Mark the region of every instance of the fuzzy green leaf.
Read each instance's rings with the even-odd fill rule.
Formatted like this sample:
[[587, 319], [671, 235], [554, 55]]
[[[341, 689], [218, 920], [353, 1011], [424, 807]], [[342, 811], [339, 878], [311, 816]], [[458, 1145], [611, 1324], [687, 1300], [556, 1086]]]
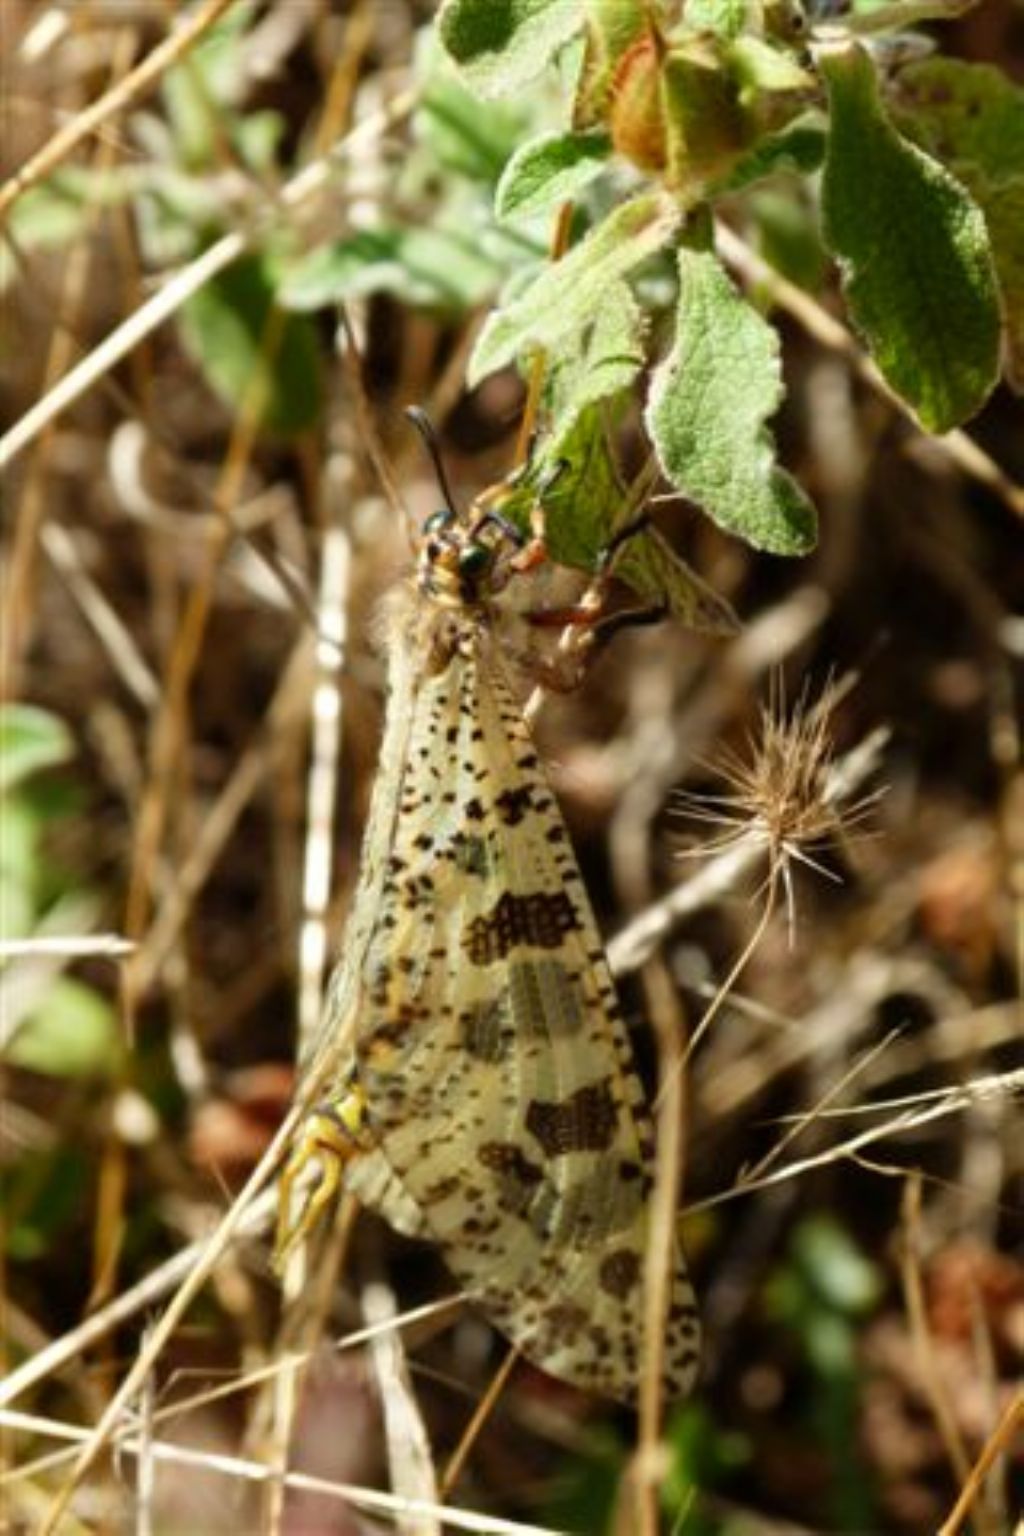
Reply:
[[593, 573], [623, 511], [626, 495], [612, 452], [608, 409], [593, 405], [580, 412], [567, 430], [545, 439], [538, 479], [556, 465], [560, 467], [553, 486], [543, 497], [546, 519], [546, 543], [554, 562]]
[[946, 432], [979, 409], [996, 381], [999, 357], [999, 315], [994, 271], [984, 217], [963, 186], [942, 166], [900, 136], [883, 112], [872, 63], [859, 46], [852, 44], [823, 53], [820, 61], [831, 95], [831, 129], [823, 183], [825, 240], [841, 265], [849, 311], [889, 384], [912, 406], [925, 428]]
[[672, 547], [656, 527], [644, 529], [626, 543], [614, 563], [614, 573], [647, 602], [665, 601], [673, 615], [688, 627], [703, 633], [725, 636], [734, 634], [740, 629], [735, 614], [728, 602], [704, 581]]
[[901, 128], [944, 163], [968, 162], [978, 167], [992, 182], [1024, 174], [1024, 89], [992, 66], [936, 57], [918, 61], [904, 68], [897, 78], [895, 101]]
[[256, 409], [262, 427], [283, 435], [297, 434], [313, 425], [321, 407], [321, 363], [316, 333], [305, 316], [289, 315], [272, 321], [272, 309], [276, 296], [276, 277], [269, 263], [260, 256], [244, 257], [197, 292], [181, 311], [181, 332], [184, 343], [202, 369], [214, 391], [234, 409]]
[[[612, 455], [605, 413], [591, 406], [579, 415], [569, 431], [545, 444], [545, 463], [565, 465], [550, 492], [544, 496], [549, 551], [556, 562], [592, 572], [616, 530], [634, 520], [639, 508], [629, 505]], [[620, 547], [614, 558], [613, 573], [647, 604], [667, 603], [670, 613], [689, 627], [711, 634], [732, 634], [738, 626], [730, 605], [709, 587], [674, 550], [654, 526], [641, 528]]]
[[459, 311], [478, 305], [493, 293], [501, 277], [500, 269], [481, 252], [480, 244], [462, 232], [413, 227], [361, 231], [311, 252], [290, 268], [279, 298], [290, 309], [306, 311], [380, 292], [388, 292], [410, 306]]
[[420, 105], [414, 119], [415, 140], [427, 150], [427, 167], [434, 176], [439, 169], [492, 189], [496, 186], [507, 162], [527, 132], [528, 115], [520, 102], [493, 102], [482, 113], [479, 100], [458, 77], [441, 49], [426, 49], [423, 64], [425, 75]]
[[814, 295], [821, 292], [832, 264], [822, 242], [816, 207], [810, 206], [810, 201], [794, 196], [790, 188], [780, 189], [769, 187], [754, 189], [748, 200], [748, 206], [756, 233], [757, 248], [771, 269]]
[[695, 31], [710, 31], [726, 40], [738, 37], [748, 24], [748, 0], [688, 0], [685, 13], [687, 25]]
[[855, 36], [900, 32], [927, 22], [952, 20], [974, 8], [981, 0], [894, 0], [890, 3], [882, 2], [853, 9], [835, 21], [825, 19], [814, 26], [814, 37], [823, 41], [848, 39]]
[[74, 753], [74, 743], [70, 732], [62, 720], [37, 706], [12, 703], [0, 707], [0, 793], [7, 793], [16, 785], [36, 772], [66, 761]]
[[740, 85], [744, 103], [755, 101], [760, 93], [779, 93], [798, 91], [806, 91], [814, 85], [814, 79], [798, 61], [793, 51], [770, 43], [748, 33], [737, 38], [723, 51], [734, 76]]
[[108, 1001], [93, 989], [73, 977], [56, 977], [37, 1007], [16, 1027], [4, 1057], [10, 1064], [54, 1077], [108, 1076], [118, 1071], [124, 1051], [116, 1017]]
[[495, 195], [495, 213], [502, 219], [530, 217], [573, 198], [605, 168], [610, 152], [610, 137], [602, 131], [545, 134], [523, 145], [508, 162]]
[[529, 287], [508, 305], [492, 314], [477, 341], [468, 369], [470, 386], [516, 359], [524, 359], [539, 346], [557, 355], [564, 340], [589, 325], [605, 301], [608, 290], [619, 284], [628, 273], [667, 244], [679, 226], [679, 210], [656, 194], [647, 193], [619, 206], [560, 261], [545, 267]]
[[484, 97], [510, 94], [534, 78], [554, 57], [557, 51], [583, 26], [584, 14], [580, 0], [445, 0], [436, 19], [441, 42], [472, 88]]
[[818, 112], [803, 113], [778, 131], [762, 135], [748, 152], [742, 155], [722, 183], [715, 188], [715, 192], [736, 192], [761, 179], [786, 171], [807, 176], [819, 168], [824, 157], [827, 139], [825, 121]]
[[1024, 390], [1024, 91], [994, 67], [935, 57], [904, 68], [898, 79], [896, 101], [900, 125], [905, 133], [948, 165], [969, 190], [983, 212], [989, 234], [1001, 294], [1009, 381], [1019, 390]]
[[1001, 292], [1005, 332], [1007, 379], [1018, 393], [1024, 393], [1024, 174], [993, 186], [979, 183], [976, 188], [973, 177], [968, 179], [983, 208], [992, 241], [995, 264]]
[[556, 440], [564, 438], [587, 407], [625, 391], [635, 380], [645, 362], [643, 345], [644, 317], [628, 286], [621, 282], [609, 286], [593, 320], [580, 332], [578, 350], [565, 354], [547, 370], [545, 391], [551, 418], [551, 436]]
[[783, 396], [777, 332], [738, 294], [714, 254], [686, 249], [679, 251], [680, 286], [676, 332], [673, 349], [654, 375], [646, 421], [666, 476], [682, 493], [700, 504], [716, 523], [760, 549], [783, 555], [805, 554], [816, 542], [816, 519], [813, 507], [793, 478], [776, 463], [773, 444], [765, 423], [777, 408]]

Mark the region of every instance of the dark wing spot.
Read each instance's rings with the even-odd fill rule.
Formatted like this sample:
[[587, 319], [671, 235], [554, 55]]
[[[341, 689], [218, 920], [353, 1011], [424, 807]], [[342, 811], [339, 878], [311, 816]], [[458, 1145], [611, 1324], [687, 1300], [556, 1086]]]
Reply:
[[459, 1192], [462, 1186], [462, 1179], [456, 1175], [450, 1175], [435, 1180], [430, 1184], [424, 1187], [419, 1197], [419, 1203], [426, 1206], [442, 1202]]
[[580, 920], [569, 896], [565, 891], [549, 892], [541, 891], [523, 894], [504, 893], [494, 904], [490, 912], [479, 916], [469, 925], [463, 940], [464, 948], [472, 964], [487, 965], [505, 958], [515, 948], [528, 945], [543, 949], [556, 949], [560, 946], [566, 933], [580, 928]]
[[515, 1143], [492, 1141], [481, 1144], [478, 1150], [478, 1161], [491, 1171], [512, 1178], [519, 1183], [533, 1187], [543, 1179], [543, 1173], [540, 1167], [531, 1161]]
[[478, 1160], [494, 1177], [499, 1205], [519, 1216], [525, 1216], [543, 1184], [543, 1170], [530, 1160], [515, 1143], [492, 1141], [483, 1144], [478, 1151]]
[[460, 830], [452, 837], [449, 848], [456, 868], [465, 874], [486, 877], [490, 869], [491, 861], [486, 840], [477, 834], [467, 833]]
[[567, 1302], [558, 1302], [544, 1308], [543, 1319], [552, 1347], [564, 1347], [567, 1339], [577, 1336], [589, 1321], [588, 1313], [580, 1306]]
[[529, 785], [521, 785], [504, 791], [495, 797], [494, 807], [504, 823], [509, 826], [516, 826], [532, 811], [532, 791]]
[[599, 1284], [605, 1292], [618, 1299], [626, 1299], [636, 1287], [640, 1273], [640, 1263], [637, 1255], [632, 1249], [620, 1249], [607, 1256], [602, 1262], [599, 1269]]
[[549, 1158], [579, 1151], [605, 1151], [611, 1146], [615, 1137], [618, 1115], [607, 1078], [597, 1083], [585, 1085], [563, 1100], [551, 1102], [533, 1100], [527, 1109], [526, 1124]]

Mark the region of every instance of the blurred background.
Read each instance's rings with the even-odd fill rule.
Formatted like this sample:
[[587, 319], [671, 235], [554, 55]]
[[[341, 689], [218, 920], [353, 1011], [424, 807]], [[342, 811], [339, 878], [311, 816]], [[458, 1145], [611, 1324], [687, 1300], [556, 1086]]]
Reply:
[[[181, 8], [163, 0], [3, 1], [4, 175], [14, 177], [66, 132], [81, 138], [3, 207], [0, 409], [6, 438], [0, 807], [3, 964], [6, 1367], [26, 1382], [14, 1406], [59, 1424], [93, 1424], [187, 1258], [263, 1153], [291, 1098], [297, 1038], [312, 1028], [349, 905], [379, 739], [384, 665], [373, 643], [375, 604], [408, 561], [408, 539], [378, 459], [414, 519], [433, 510], [439, 490], [401, 410], [422, 403], [440, 428], [449, 477], [465, 500], [512, 469], [524, 387], [512, 370], [465, 394], [464, 362], [488, 306], [546, 244], [494, 220], [492, 194], [508, 155], [555, 110], [542, 96], [480, 107], [438, 58], [428, 4], [272, 0], [193, 7], [214, 18], [175, 62], [87, 132], [89, 108], [168, 38]], [[749, 956], [687, 1061], [684, 1233], [706, 1326], [706, 1366], [694, 1400], [669, 1412], [660, 1481], [666, 1531], [703, 1533], [935, 1532], [1009, 1403], [1024, 1355], [1024, 1137], [1021, 1132], [1024, 791], [1019, 752], [1024, 622], [1024, 413], [1004, 387], [969, 428], [1003, 479], [914, 428], [756, 281], [752, 290], [781, 331], [788, 396], [775, 424], [782, 457], [820, 508], [820, 548], [801, 561], [757, 555], [678, 503], [654, 504], [658, 526], [742, 623], [726, 638], [670, 624], [618, 636], [575, 694], [546, 701], [537, 730], [616, 969], [644, 1077], [658, 1076], [650, 1018], [689, 1039], [745, 949]], [[286, 1436], [264, 1383], [211, 1395], [282, 1356], [281, 1305], [264, 1224], [222, 1263], [151, 1375], [148, 1434], [199, 1459], [153, 1464], [145, 1505], [154, 1532], [269, 1529], [265, 1492], [210, 1457], [254, 1458]], [[449, 1495], [463, 1510], [589, 1536], [635, 1530], [623, 1486], [636, 1437], [632, 1418], [516, 1365]], [[396, 1483], [378, 1383], [407, 1370], [437, 1468], [446, 1466], [505, 1351], [478, 1316], [447, 1311], [405, 1332], [406, 1365], [322, 1345], [296, 1394], [292, 1465], [319, 1478], [383, 1488]], [[327, 1339], [452, 1292], [437, 1257], [364, 1216], [349, 1234], [341, 1278], [322, 1298]], [[780, 177], [723, 212], [753, 252], [839, 313], [805, 186]], [[1024, 13], [1008, 0], [988, 1], [940, 31], [944, 51], [1023, 75]], [[8, 1530], [30, 1529], [57, 1485], [54, 1432], [6, 1429]], [[274, 1517], [285, 1531], [345, 1533], [395, 1527], [339, 1498], [292, 1492]], [[1012, 1530], [1024, 1491], [1019, 1439], [989, 1474], [969, 1527], [981, 1536]], [[92, 1485], [79, 1529], [113, 1528], [142, 1497], [130, 1458]], [[808, 763], [804, 822], [778, 819], [780, 776]], [[783, 840], [791, 886], [767, 911], [766, 873]], [[47, 1352], [91, 1316], [101, 1320], [88, 1346]], [[75, 381], [59, 412], [28, 415], [67, 376]]]

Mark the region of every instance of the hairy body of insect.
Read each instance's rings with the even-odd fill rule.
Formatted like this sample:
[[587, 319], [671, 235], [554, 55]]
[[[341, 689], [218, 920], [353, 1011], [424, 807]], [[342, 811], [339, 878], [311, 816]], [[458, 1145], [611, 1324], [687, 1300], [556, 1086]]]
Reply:
[[[509, 678], [495, 596], [531, 561], [532, 546], [517, 551], [501, 518], [486, 513], [467, 524], [447, 511], [428, 520], [414, 583], [393, 595], [385, 618], [390, 680], [386, 726], [352, 917], [311, 1062], [321, 1096], [306, 1118], [282, 1182], [281, 1253], [306, 1232], [342, 1185], [399, 1230], [434, 1241], [470, 1300], [538, 1366], [586, 1389], [635, 1402], [641, 1370], [643, 1272], [653, 1139], [611, 977], [567, 833]], [[680, 1253], [667, 1323], [664, 1388], [671, 1399], [689, 1390], [697, 1365], [698, 1327], [693, 1295]], [[288, 1225], [295, 1180], [315, 1158], [321, 1175], [296, 1226]]]

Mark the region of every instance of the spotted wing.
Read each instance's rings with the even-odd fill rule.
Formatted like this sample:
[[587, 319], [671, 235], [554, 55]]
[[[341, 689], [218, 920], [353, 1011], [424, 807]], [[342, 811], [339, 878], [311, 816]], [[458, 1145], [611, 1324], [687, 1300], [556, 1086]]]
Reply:
[[[468, 626], [445, 664], [419, 679], [412, 696], [385, 867], [378, 871], [372, 922], [362, 938], [355, 1059], [375, 1151], [349, 1165], [348, 1183], [365, 1199], [384, 1162], [461, 1283], [491, 1319], [539, 1366], [586, 1388], [632, 1401], [639, 1383], [646, 1203], [650, 1185], [652, 1139], [613, 986], [567, 833], [523, 719], [485, 636]], [[687, 1392], [697, 1365], [697, 1326], [693, 1295], [680, 1255], [666, 1340], [666, 1390], [672, 1398]]]
[[[314, 1116], [320, 1104], [342, 1104], [356, 1083], [355, 1031], [362, 1011], [368, 948], [378, 943], [385, 884], [390, 881], [389, 862], [397, 832], [403, 786], [414, 749], [410, 741], [417, 718], [417, 698], [423, 658], [409, 638], [397, 639], [404, 631], [402, 612], [409, 596], [400, 589], [395, 592], [389, 623], [396, 639], [390, 651], [385, 726], [361, 854], [359, 872], [337, 964], [331, 976], [321, 1021], [302, 1066], [303, 1083], [309, 1093]], [[410, 1236], [430, 1237], [420, 1210], [386, 1158], [379, 1150], [366, 1150], [348, 1165], [345, 1183], [352, 1193], [399, 1231]]]

